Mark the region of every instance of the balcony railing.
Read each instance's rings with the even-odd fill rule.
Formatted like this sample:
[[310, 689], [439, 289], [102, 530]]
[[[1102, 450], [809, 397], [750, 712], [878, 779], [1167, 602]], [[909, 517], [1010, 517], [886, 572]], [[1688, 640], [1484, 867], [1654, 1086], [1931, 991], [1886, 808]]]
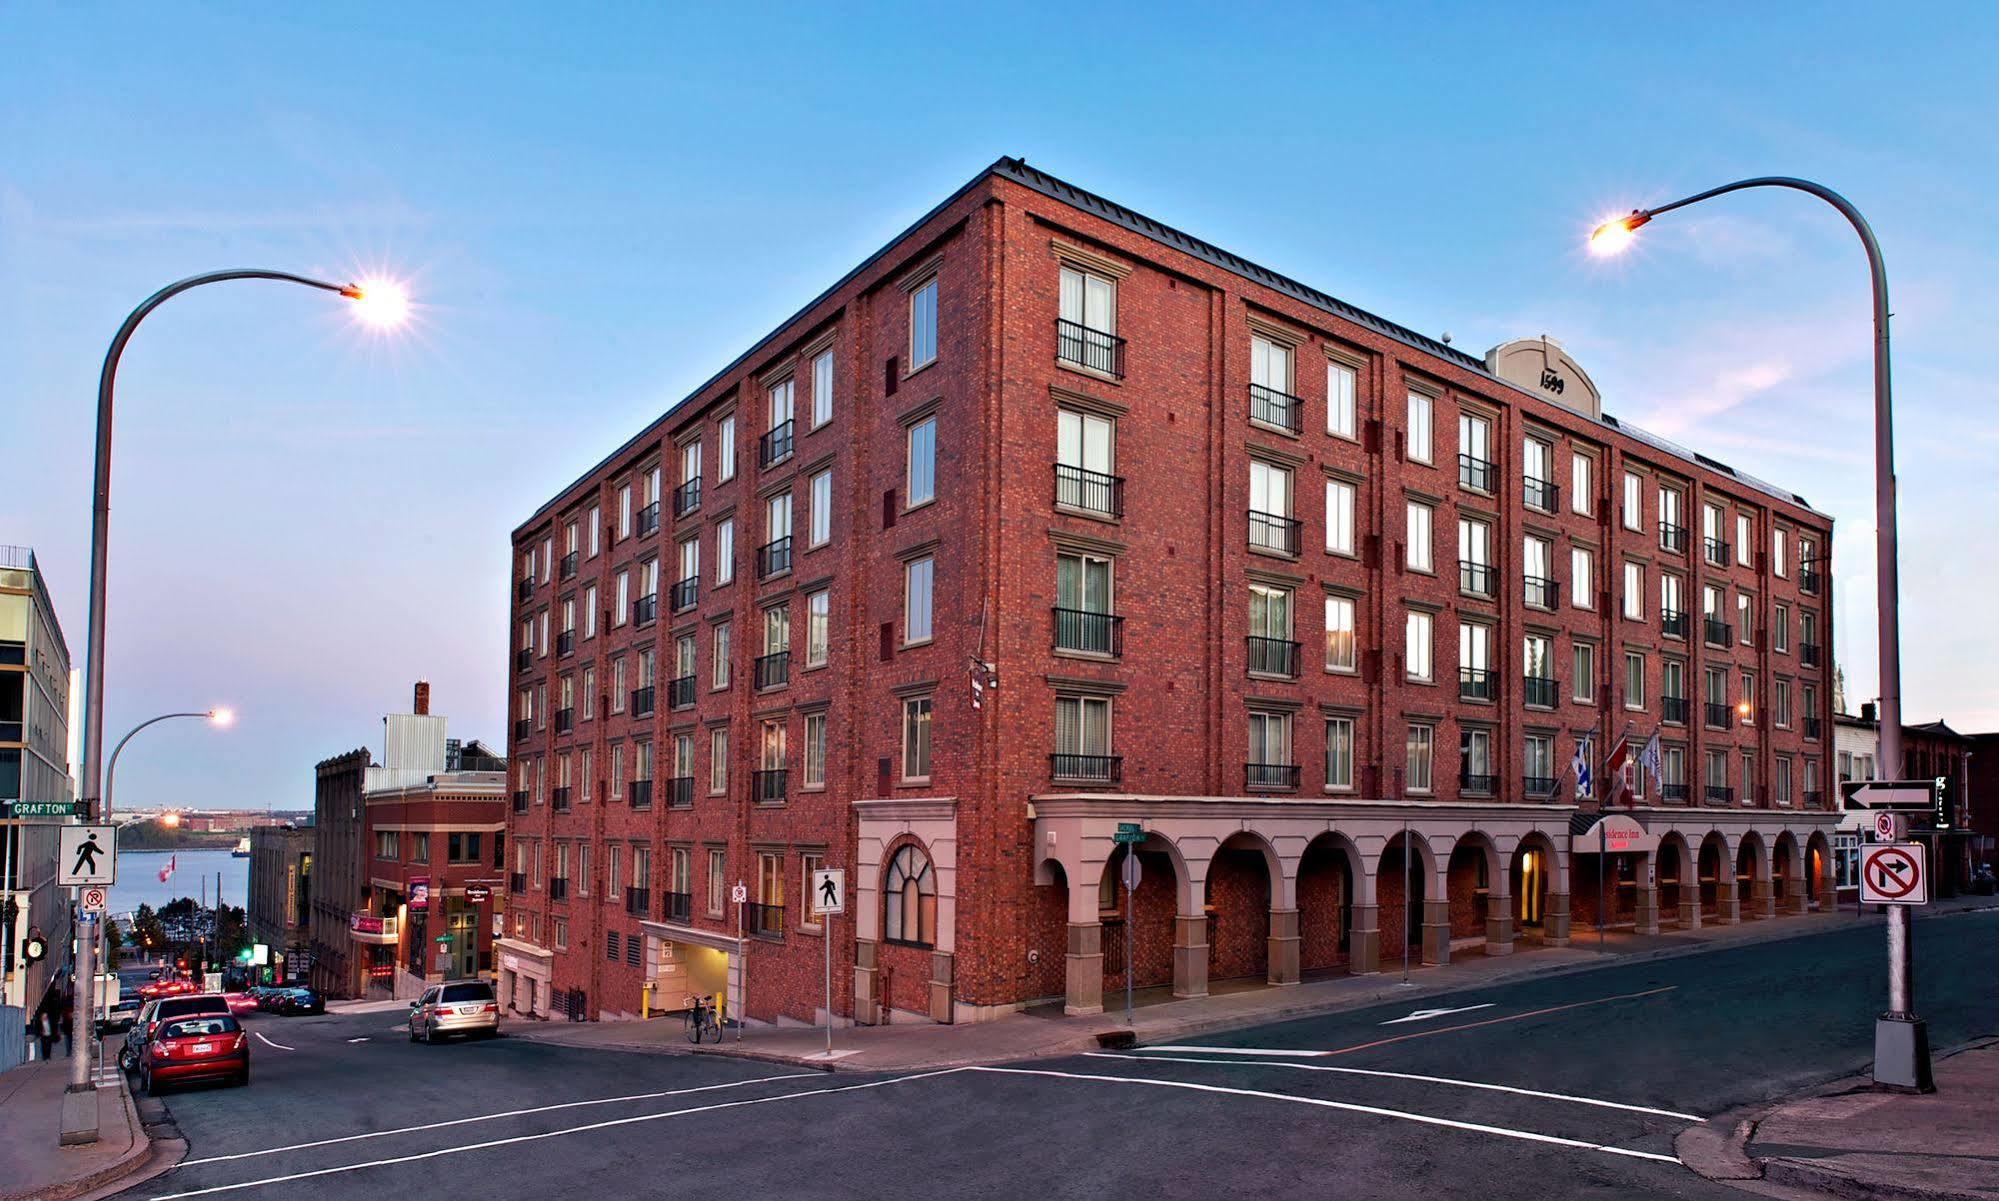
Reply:
[[1494, 570], [1491, 564], [1467, 560], [1459, 560], [1460, 587], [1463, 592], [1475, 595], [1489, 597], [1494, 595]]
[[1551, 611], [1556, 608], [1559, 600], [1559, 586], [1557, 581], [1549, 577], [1533, 576], [1524, 576], [1524, 600], [1527, 605]]
[[1705, 786], [1704, 795], [1706, 802], [1714, 804], [1729, 804], [1733, 803], [1735, 791], [1732, 787], [1712, 784]]
[[1820, 738], [1822, 733], [1822, 719], [1816, 716], [1806, 716], [1803, 720], [1803, 730], [1805, 739], [1816, 740]]
[[1704, 702], [1704, 723], [1708, 728], [1723, 729], [1729, 728], [1731, 709], [1726, 703]]
[[1661, 717], [1664, 722], [1686, 725], [1689, 715], [1689, 703], [1687, 698], [1679, 696], [1661, 696]]
[[1727, 565], [1731, 551], [1731, 544], [1725, 540], [1709, 537], [1703, 539], [1704, 545], [1704, 555], [1706, 562], [1712, 565], [1723, 566]]
[[1557, 702], [1559, 685], [1556, 679], [1549, 677], [1525, 676], [1523, 680], [1523, 703], [1530, 706], [1553, 708]]
[[633, 623], [638, 626], [650, 625], [657, 619], [658, 597], [655, 592], [638, 598], [633, 604]]
[[1122, 783], [1122, 756], [1052, 753], [1050, 757], [1051, 776], [1056, 780], [1111, 784]]
[[1815, 595], [1819, 593], [1821, 584], [1821, 577], [1818, 571], [1807, 568], [1799, 568], [1799, 586], [1802, 593], [1809, 595]]
[[632, 716], [639, 718], [650, 716], [655, 710], [656, 702], [656, 691], [654, 685], [647, 685], [631, 690], [629, 699]]
[[1488, 701], [1493, 700], [1494, 685], [1493, 672], [1489, 669], [1470, 667], [1459, 667], [1459, 694], [1461, 699]]
[[641, 508], [638, 513], [637, 530], [640, 537], [649, 536], [658, 530], [660, 519], [660, 502], [655, 500]]
[[691, 707], [695, 702], [695, 676], [689, 675], [674, 678], [667, 684], [669, 707], [676, 710]]
[[759, 902], [747, 902], [742, 906], [744, 927], [754, 936], [769, 939], [782, 939], [784, 932], [784, 906], [767, 904]]
[[1251, 421], [1297, 434], [1302, 430], [1302, 402], [1300, 398], [1263, 385], [1251, 384], [1249, 388], [1250, 404], [1249, 415]]
[[577, 575], [579, 556], [577, 551], [568, 551], [559, 562], [560, 579], [567, 580], [574, 578]]
[[559, 632], [556, 637], [556, 649], [558, 656], [566, 657], [574, 653], [576, 637], [575, 631], [572, 629]]
[[1799, 647], [1801, 663], [1805, 666], [1816, 667], [1820, 665], [1821, 655], [1821, 648], [1819, 643], [1802, 642]]
[[662, 896], [661, 918], [666, 921], [686, 922], [690, 920], [692, 908], [692, 894], [687, 892], [664, 892]]
[[1494, 464], [1488, 460], [1464, 453], [1458, 455], [1459, 477], [1461, 486], [1488, 493], [1492, 491]]
[[1058, 463], [1054, 465], [1055, 481], [1055, 505], [1108, 516], [1122, 517], [1123, 513], [1123, 478], [1068, 464]]
[[1558, 785], [1557, 777], [1529, 775], [1523, 777], [1523, 793], [1527, 798], [1544, 799], [1552, 796]]
[[1559, 506], [1559, 486], [1552, 481], [1526, 477], [1523, 481], [1523, 500], [1526, 505], [1546, 513], [1555, 513]]
[[756, 570], [760, 579], [773, 577], [789, 571], [792, 564], [791, 537], [787, 535], [773, 540], [757, 548], [756, 555]]
[[1662, 800], [1684, 802], [1689, 799], [1689, 787], [1684, 783], [1666, 783], [1661, 786]]
[[1298, 552], [1298, 534], [1302, 523], [1296, 519], [1249, 509], [1249, 547], [1267, 550], [1295, 556]]
[[676, 808], [686, 808], [692, 806], [694, 790], [694, 777], [680, 776], [668, 778], [666, 782], [666, 796], [669, 807]]
[[1688, 636], [1688, 615], [1683, 611], [1662, 609], [1660, 619], [1662, 634], [1683, 639]]
[[794, 421], [786, 420], [759, 437], [760, 466], [768, 467], [783, 461], [792, 454]]
[[1274, 675], [1290, 678], [1298, 676], [1300, 642], [1256, 636], [1248, 636], [1247, 641], [1247, 670], [1252, 673]]
[[694, 476], [676, 487], [672, 494], [673, 511], [676, 518], [684, 516], [700, 507], [702, 492], [702, 477]]
[[627, 887], [625, 891], [625, 907], [628, 914], [640, 917], [647, 917], [650, 913], [650, 889], [642, 887]]
[[529, 807], [530, 795], [526, 789], [516, 790], [512, 793], [512, 811], [517, 814], [523, 814], [527, 812]]
[[1079, 323], [1057, 318], [1057, 360], [1079, 365], [1119, 378], [1125, 376], [1124, 363], [1125, 339], [1105, 331], [1098, 330]]
[[532, 720], [527, 718], [516, 719], [514, 726], [514, 740], [518, 742], [527, 738], [532, 730]]
[[788, 770], [783, 768], [765, 768], [752, 772], [753, 798], [758, 803], [774, 803], [782, 801], [786, 798]]
[[546, 884], [550, 900], [566, 900], [568, 893], [568, 879], [564, 877], [550, 877]]
[[1122, 617], [1113, 614], [1056, 607], [1052, 610], [1054, 621], [1054, 644], [1056, 649], [1116, 657], [1122, 654]]
[[517, 598], [523, 601], [530, 599], [534, 595], [535, 581], [531, 576], [518, 581], [517, 590]]
[[1805, 790], [1802, 794], [1803, 806], [1807, 808], [1825, 808], [1827, 793], [1822, 790]]
[[574, 706], [557, 710], [555, 714], [555, 730], [557, 734], [567, 734], [572, 731], [574, 720]]
[[558, 785], [551, 789], [550, 797], [552, 809], [557, 812], [566, 812], [570, 810], [571, 805], [572, 787], [567, 785]]
[[1247, 762], [1245, 766], [1245, 784], [1247, 788], [1297, 788], [1300, 777], [1300, 766], [1291, 764]]
[[788, 683], [789, 673], [789, 650], [784, 650], [757, 657], [754, 662], [755, 674], [755, 688], [766, 689], [779, 687]]
[[675, 582], [669, 590], [669, 601], [672, 612], [679, 613], [693, 608], [698, 601], [699, 581], [698, 577], [689, 577]]
[[1684, 554], [1687, 549], [1689, 532], [1687, 527], [1661, 520], [1658, 526], [1661, 549], [1669, 553]]
[[1710, 616], [1703, 618], [1704, 641], [1711, 646], [1728, 646], [1732, 640], [1732, 628], [1727, 621]]
[[1495, 788], [1496, 776], [1489, 773], [1475, 773], [1461, 770], [1459, 777], [1459, 790], [1464, 793], [1491, 795]]
[[640, 779], [627, 782], [629, 804], [636, 809], [649, 808], [652, 802], [652, 779]]
[[531, 648], [521, 648], [516, 653], [516, 669], [521, 672], [525, 672], [531, 669], [533, 660], [533, 652]]
[[509, 874], [509, 891], [516, 894], [526, 893], [527, 888], [527, 873], [517, 871]]

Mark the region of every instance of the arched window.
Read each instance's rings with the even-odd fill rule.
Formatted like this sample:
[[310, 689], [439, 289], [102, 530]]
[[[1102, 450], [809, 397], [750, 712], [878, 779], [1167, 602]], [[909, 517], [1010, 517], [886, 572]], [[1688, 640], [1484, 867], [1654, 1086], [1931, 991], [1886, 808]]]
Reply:
[[929, 947], [934, 944], [936, 910], [935, 883], [929, 860], [916, 845], [909, 843], [898, 850], [889, 863], [884, 890], [884, 937], [888, 941]]

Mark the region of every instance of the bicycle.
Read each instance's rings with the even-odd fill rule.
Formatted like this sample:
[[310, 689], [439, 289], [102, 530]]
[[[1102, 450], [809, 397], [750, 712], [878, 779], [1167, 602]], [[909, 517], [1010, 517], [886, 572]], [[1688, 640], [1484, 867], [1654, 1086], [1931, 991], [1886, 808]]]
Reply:
[[721, 1027], [715, 1011], [705, 996], [690, 995], [686, 999], [688, 1007], [684, 1018], [688, 1040], [698, 1045], [706, 1034], [710, 1041], [720, 1043], [722, 1036]]

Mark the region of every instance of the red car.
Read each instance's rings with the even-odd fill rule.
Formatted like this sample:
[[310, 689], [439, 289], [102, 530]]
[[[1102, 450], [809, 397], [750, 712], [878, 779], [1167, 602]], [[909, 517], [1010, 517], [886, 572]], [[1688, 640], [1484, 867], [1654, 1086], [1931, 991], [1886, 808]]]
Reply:
[[255, 999], [248, 992], [228, 992], [223, 995], [231, 1014], [242, 1014], [256, 1011], [258, 1007]]
[[141, 1066], [142, 1088], [156, 1096], [166, 1085], [220, 1079], [239, 1086], [249, 1083], [250, 1053], [247, 1035], [232, 1015], [203, 1015], [172, 1020], [163, 1023], [145, 1051]]

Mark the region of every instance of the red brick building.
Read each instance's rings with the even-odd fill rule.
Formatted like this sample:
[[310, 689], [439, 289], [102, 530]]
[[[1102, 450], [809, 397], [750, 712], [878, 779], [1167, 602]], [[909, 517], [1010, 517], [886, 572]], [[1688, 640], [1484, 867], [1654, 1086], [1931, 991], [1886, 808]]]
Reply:
[[[1476, 359], [1008, 159], [980, 175], [532, 515], [514, 534], [509, 939], [523, 1009], [614, 1017], [722, 990], [754, 1020], [811, 1020], [822, 1007], [822, 930], [798, 904], [810, 870], [846, 869], [849, 911], [833, 925], [836, 1017], [980, 1020], [1044, 999], [1087, 1013], [1126, 977], [1198, 996], [1212, 979], [1373, 970], [1408, 943], [1422, 962], [1567, 938], [1571, 920], [1595, 921], [1601, 881], [1610, 922], [1641, 930], [1801, 911], [1829, 896], [1830, 520], [1798, 497], [1604, 416], [1589, 377], [1551, 340], [1517, 340]], [[1659, 765], [1602, 831], [1594, 825], [1611, 745], [1659, 735]], [[1143, 882], [1129, 905], [1117, 887], [1119, 823], [1142, 829]], [[1567, 768], [1584, 737], [1595, 788], [1582, 795]]]

